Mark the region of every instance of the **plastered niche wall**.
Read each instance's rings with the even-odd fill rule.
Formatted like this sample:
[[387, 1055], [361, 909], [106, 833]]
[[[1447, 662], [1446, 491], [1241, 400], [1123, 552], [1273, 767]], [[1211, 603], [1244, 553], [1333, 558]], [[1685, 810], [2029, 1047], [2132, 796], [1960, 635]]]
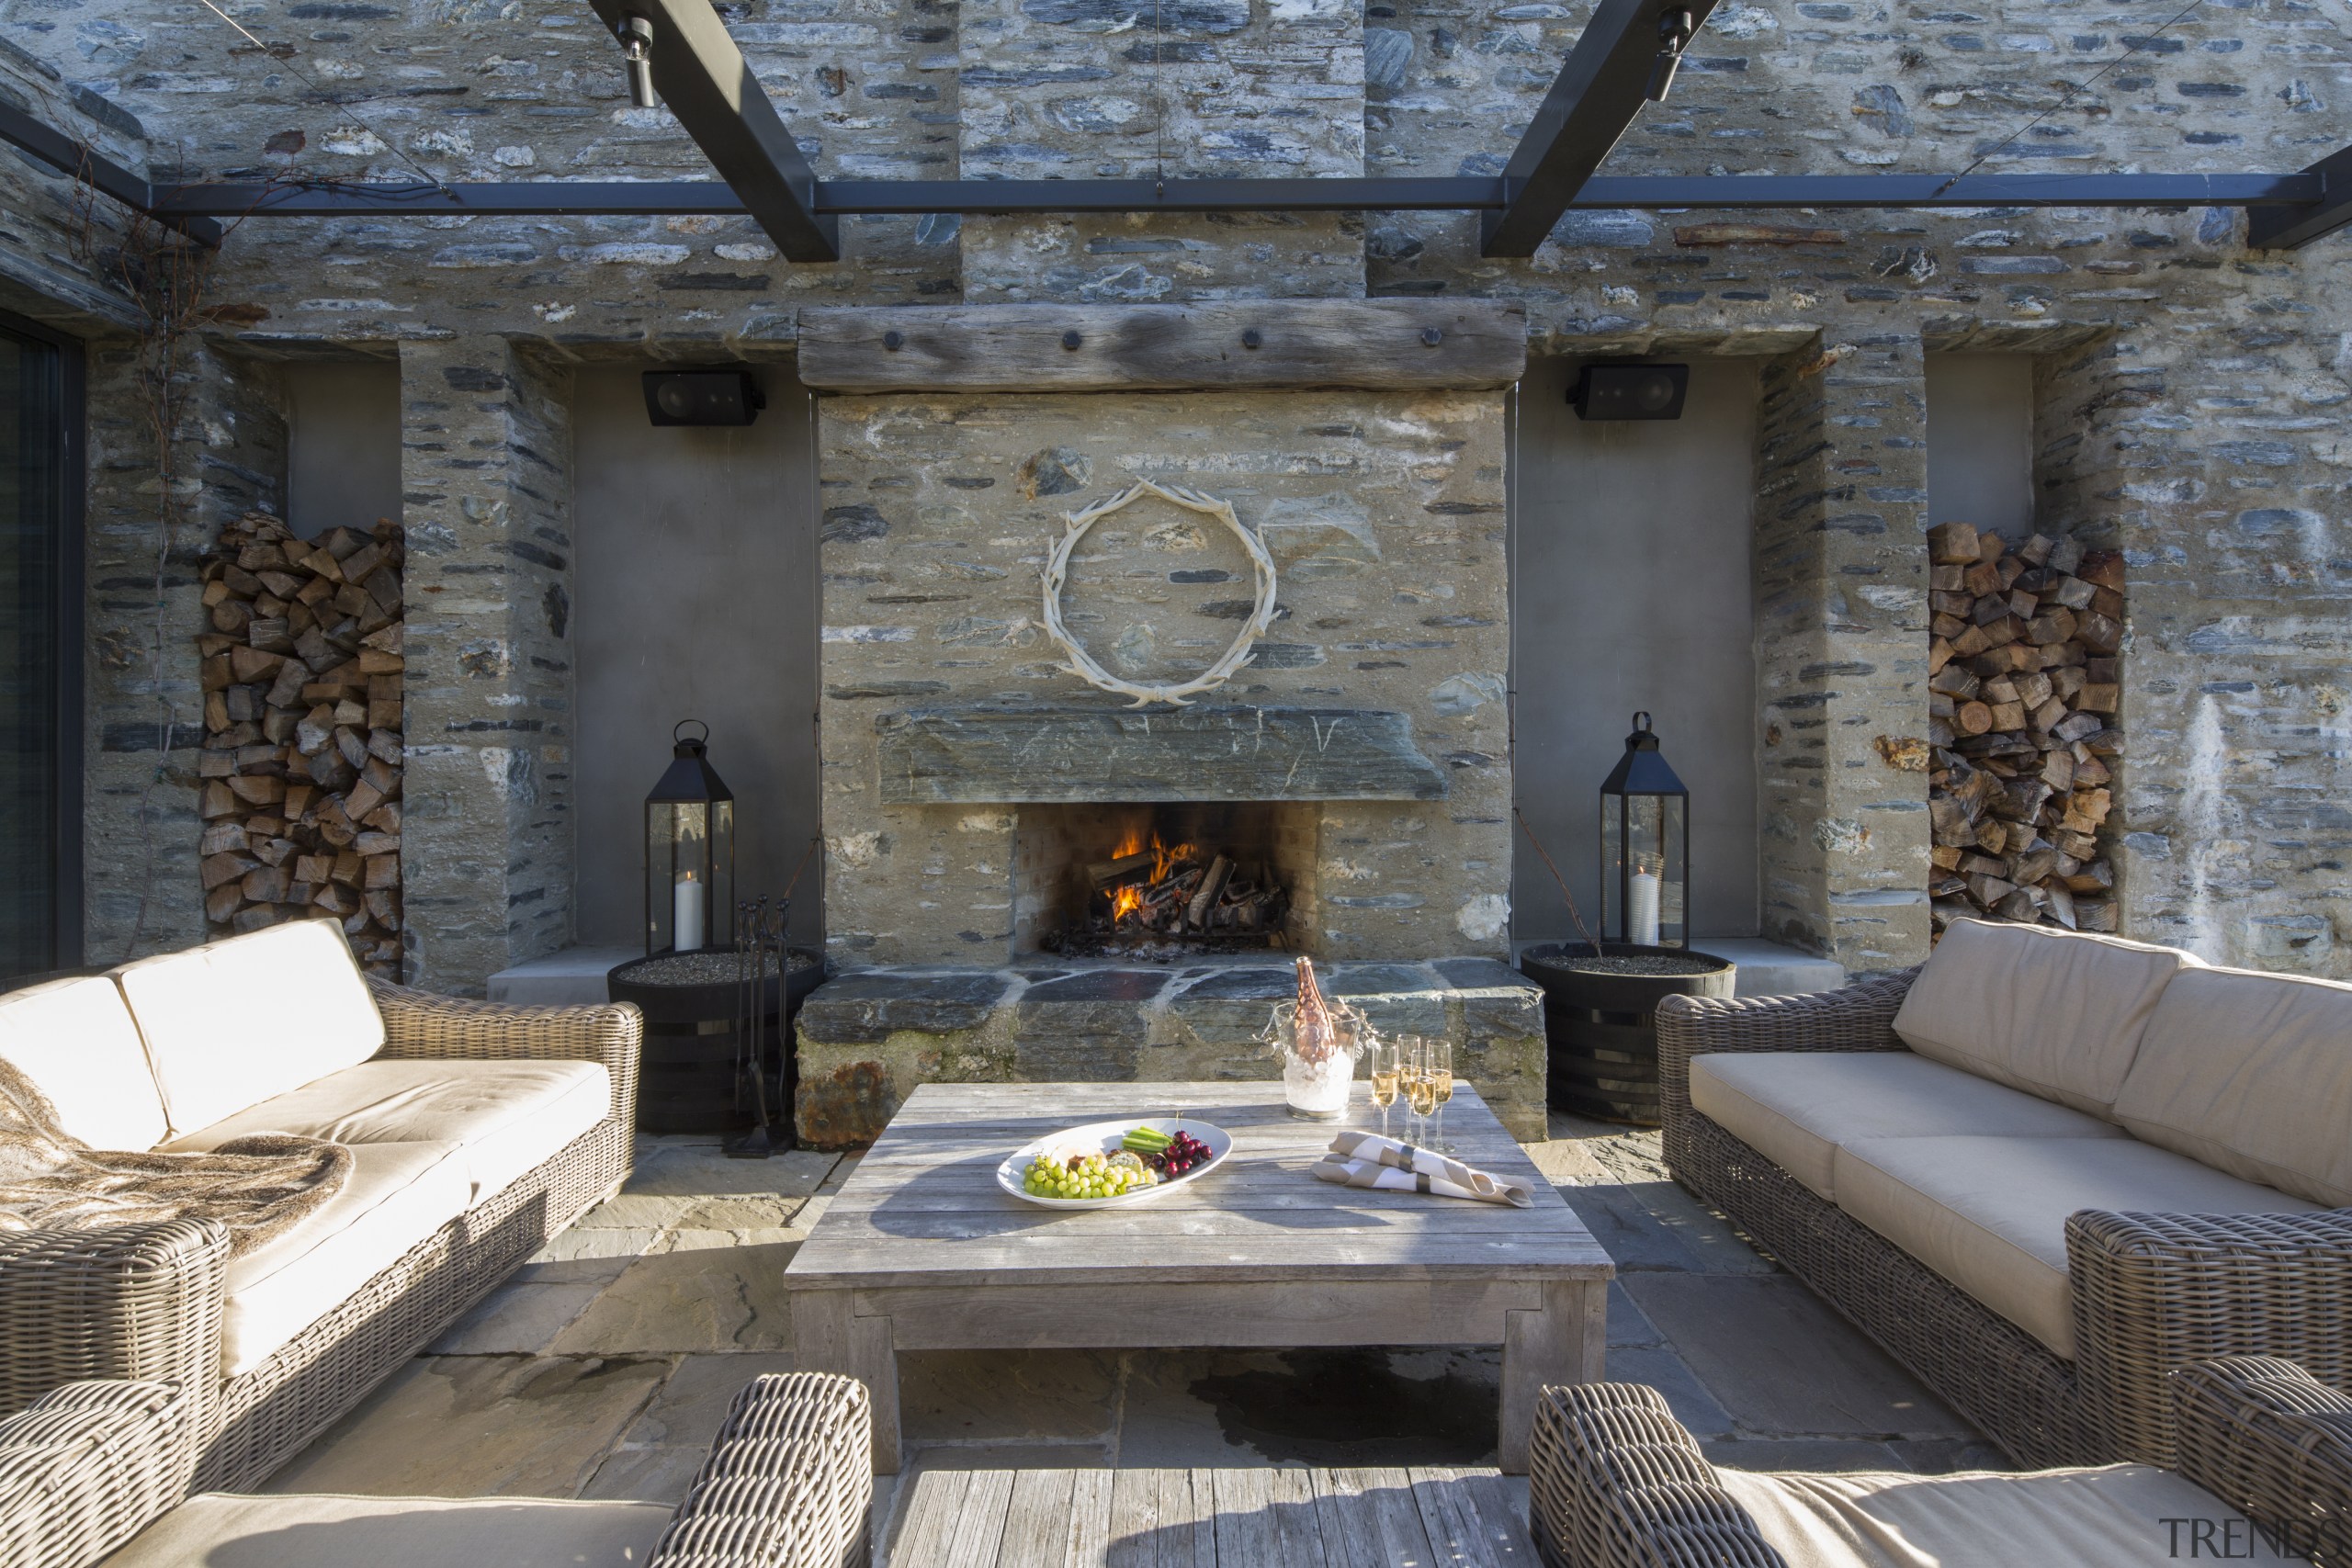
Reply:
[[[1279, 615], [1252, 664], [1203, 704], [1382, 710], [1408, 715], [1411, 748], [1442, 776], [1443, 798], [1330, 802], [1323, 807], [1315, 947], [1329, 957], [1384, 959], [1506, 950], [1510, 773], [1504, 694], [1508, 643], [1502, 393], [1238, 393], [842, 397], [820, 403], [824, 592], [822, 755], [830, 945], [842, 961], [1004, 963], [1012, 941], [1011, 874], [1017, 812], [1012, 806], [888, 806], [877, 801], [876, 717], [914, 709], [1125, 706], [1066, 672], [1041, 628], [1041, 569], [1069, 512], [1146, 477], [1220, 495], [1267, 543], [1280, 571]], [[1252, 579], [1238, 546], [1199, 516], [1151, 501], [1099, 524], [1072, 569], [1069, 626], [1100, 660], [1135, 680], [1212, 663], [1249, 615]]]

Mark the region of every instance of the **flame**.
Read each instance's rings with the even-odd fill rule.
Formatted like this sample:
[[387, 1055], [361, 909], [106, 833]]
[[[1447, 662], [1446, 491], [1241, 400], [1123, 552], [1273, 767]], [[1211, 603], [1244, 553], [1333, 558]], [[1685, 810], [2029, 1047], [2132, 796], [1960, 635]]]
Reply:
[[1170, 847], [1164, 844], [1155, 832], [1150, 846], [1154, 860], [1151, 880], [1157, 882], [1164, 879], [1174, 866], [1193, 857], [1195, 848], [1188, 842]]
[[1114, 854], [1118, 859], [1149, 852], [1152, 862], [1149, 873], [1110, 890], [1112, 919], [1114, 925], [1143, 910], [1145, 887], [1164, 882], [1177, 867], [1196, 858], [1194, 846], [1189, 843], [1168, 844], [1154, 831], [1147, 843], [1142, 829], [1130, 829], [1122, 839]]

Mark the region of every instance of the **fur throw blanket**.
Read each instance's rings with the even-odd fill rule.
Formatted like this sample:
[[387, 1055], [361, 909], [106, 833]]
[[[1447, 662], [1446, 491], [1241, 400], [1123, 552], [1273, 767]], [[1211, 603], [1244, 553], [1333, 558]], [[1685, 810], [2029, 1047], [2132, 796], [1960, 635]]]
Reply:
[[182, 1218], [210, 1219], [229, 1227], [232, 1258], [249, 1252], [283, 1233], [329, 1201], [347, 1180], [354, 1159], [348, 1147], [318, 1139], [277, 1133], [231, 1138], [210, 1152], [170, 1154], [93, 1150], [59, 1126], [53, 1107], [35, 1084], [9, 1063], [0, 1059], [0, 1233], [41, 1229], [76, 1231]]

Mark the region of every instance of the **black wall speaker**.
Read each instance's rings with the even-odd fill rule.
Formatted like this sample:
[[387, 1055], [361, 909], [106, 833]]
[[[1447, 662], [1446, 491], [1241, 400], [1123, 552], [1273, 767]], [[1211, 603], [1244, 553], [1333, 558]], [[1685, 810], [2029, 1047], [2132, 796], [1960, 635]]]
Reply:
[[751, 372], [740, 370], [645, 371], [641, 380], [650, 421], [655, 426], [749, 426], [765, 402]]
[[1682, 414], [1688, 387], [1689, 367], [1683, 364], [1597, 365], [1585, 365], [1566, 399], [1581, 419], [1590, 421], [1676, 420]]

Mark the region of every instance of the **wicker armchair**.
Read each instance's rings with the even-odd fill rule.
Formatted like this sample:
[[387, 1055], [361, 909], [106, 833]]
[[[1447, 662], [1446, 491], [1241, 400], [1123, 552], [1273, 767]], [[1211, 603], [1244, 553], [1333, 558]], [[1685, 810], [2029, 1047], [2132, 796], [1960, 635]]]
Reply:
[[[306, 1541], [305, 1560], [318, 1568], [375, 1568], [387, 1538], [379, 1528], [336, 1527], [332, 1511], [337, 1498], [199, 1499], [157, 1524], [148, 1540], [131, 1540], [175, 1502], [167, 1461], [182, 1445], [176, 1429], [187, 1409], [174, 1391], [160, 1384], [86, 1382], [55, 1391], [26, 1412], [0, 1423], [0, 1561], [12, 1568], [84, 1568], [130, 1541], [125, 1556], [138, 1562], [244, 1561], [243, 1537]], [[758, 1377], [739, 1394], [705, 1464], [650, 1553], [650, 1568], [864, 1568], [869, 1560], [871, 1404], [863, 1382], [843, 1376], [805, 1373]], [[578, 1508], [578, 1504], [495, 1498], [498, 1527], [529, 1530], [531, 1508]], [[484, 1540], [481, 1561], [499, 1561], [499, 1541]], [[261, 1505], [212, 1513], [214, 1501]], [[214, 1534], [225, 1517], [231, 1533]]]
[[[1645, 1385], [1601, 1383], [1547, 1388], [1539, 1403], [1531, 1444], [1531, 1529], [1541, 1560], [1554, 1568], [1657, 1568], [1704, 1563], [1713, 1568], [1787, 1568], [1787, 1561], [1721, 1482], [1695, 1440], [1672, 1416], [1661, 1394]], [[2167, 1380], [2183, 1452], [2176, 1472], [2252, 1520], [2285, 1550], [2324, 1568], [2352, 1568], [2352, 1403], [2290, 1363], [2265, 1358], [2235, 1358], [2186, 1367]], [[2031, 1561], [2031, 1541], [1988, 1541], [1980, 1560]]]
[[253, 1487], [320, 1433], [586, 1209], [618, 1188], [630, 1170], [641, 1019], [635, 1007], [516, 1008], [456, 1000], [371, 980], [388, 1035], [382, 1056], [571, 1059], [602, 1062], [612, 1079], [610, 1113], [548, 1159], [424, 1239], [254, 1368], [224, 1379], [220, 1359], [228, 1237], [220, 1226], [193, 1221], [85, 1232], [0, 1234], [0, 1413], [22, 1411], [53, 1388], [95, 1379], [155, 1383], [180, 1391], [187, 1401], [174, 1461], [180, 1491]]
[[1833, 992], [1740, 1001], [1668, 998], [1657, 1013], [1664, 1152], [1675, 1179], [1713, 1204], [2019, 1462], [2042, 1466], [2131, 1460], [2169, 1466], [2177, 1454], [2165, 1375], [2188, 1363], [2232, 1356], [2281, 1356], [2325, 1383], [2352, 1388], [2352, 1211], [2253, 1215], [2074, 1214], [2065, 1230], [2078, 1357], [2068, 1361], [1814, 1192], [1690, 1104], [1690, 1059], [1703, 1053], [1904, 1051], [1892, 1022], [1917, 970], [1868, 979]]
[[154, 1382], [83, 1382], [56, 1388], [17, 1414], [0, 1421], [0, 1561], [14, 1568], [78, 1568], [105, 1555], [172, 1505], [185, 1485], [191, 1403], [175, 1387]]

